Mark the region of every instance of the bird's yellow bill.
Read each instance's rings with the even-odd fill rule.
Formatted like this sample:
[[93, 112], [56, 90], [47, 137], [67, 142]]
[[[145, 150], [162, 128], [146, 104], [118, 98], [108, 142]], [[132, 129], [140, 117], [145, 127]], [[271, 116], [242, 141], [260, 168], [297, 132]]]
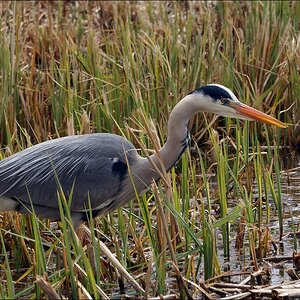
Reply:
[[231, 102], [230, 105], [232, 107], [237, 111], [239, 112], [239, 114], [249, 118], [253, 120], [259, 121], [282, 128], [286, 128], [287, 126], [286, 124], [269, 115], [264, 113], [249, 106], [241, 103], [236, 104], [238, 103]]

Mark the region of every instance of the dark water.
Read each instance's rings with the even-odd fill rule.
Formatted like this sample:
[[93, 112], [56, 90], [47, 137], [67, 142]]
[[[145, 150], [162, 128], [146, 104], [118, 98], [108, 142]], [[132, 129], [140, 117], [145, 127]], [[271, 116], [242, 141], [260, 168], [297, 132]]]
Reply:
[[[293, 264], [292, 260], [272, 262], [274, 261], [266, 261], [269, 258], [281, 256], [289, 257], [293, 256], [293, 250], [300, 251], [300, 166], [299, 162], [295, 167], [281, 172], [281, 182], [283, 209], [284, 214], [283, 229], [283, 236], [282, 241], [279, 241], [279, 225], [277, 213], [274, 202], [270, 198], [269, 202], [270, 208], [270, 220], [269, 224], [261, 226], [264, 232], [268, 226], [272, 241], [270, 244], [269, 251], [266, 256], [266, 260], [262, 260], [259, 264], [260, 269], [268, 270], [270, 276], [266, 276], [265, 280], [271, 285], [278, 284], [291, 279], [286, 272], [286, 269], [293, 268]], [[230, 259], [224, 258], [222, 251], [222, 241], [220, 238], [218, 245], [218, 250], [223, 272], [232, 271], [230, 272], [253, 271], [253, 264], [249, 250], [249, 237], [247, 233], [245, 234], [243, 252], [238, 252], [235, 246], [236, 235], [236, 228], [232, 228], [231, 232], [230, 251]], [[227, 277], [229, 282], [241, 282], [246, 276], [242, 275], [240, 276]]]

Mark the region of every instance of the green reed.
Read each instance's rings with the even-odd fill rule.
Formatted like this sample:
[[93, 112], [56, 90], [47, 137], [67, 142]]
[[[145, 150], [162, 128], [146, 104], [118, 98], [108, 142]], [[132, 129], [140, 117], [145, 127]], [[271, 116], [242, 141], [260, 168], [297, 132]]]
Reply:
[[[165, 3], [85, 2], [71, 3], [59, 1], [42, 3], [2, 2], [0, 42], [0, 134], [2, 158], [29, 146], [48, 139], [67, 135], [94, 132], [110, 132], [124, 135], [140, 147], [132, 135], [132, 131], [146, 149], [152, 149], [156, 142], [150, 138], [141, 115], [145, 115], [148, 125], [152, 119], [161, 145], [166, 139], [169, 113], [179, 99], [202, 84], [217, 82], [231, 87], [241, 101], [290, 123], [299, 124], [299, 108], [300, 84], [297, 67], [299, 56], [297, 40], [300, 4], [296, 2], [225, 2]], [[191, 133], [195, 138], [191, 150], [171, 172], [171, 188], [162, 185], [160, 197], [166, 202], [165, 217], [170, 220], [169, 229], [180, 271], [190, 280], [198, 283], [203, 276], [207, 279], [222, 272], [218, 255], [230, 256], [233, 235], [242, 251], [251, 253], [255, 261], [255, 248], [260, 247], [259, 258], [263, 255], [262, 237], [266, 232], [271, 217], [270, 202], [275, 201], [281, 236], [283, 219], [280, 172], [281, 168], [277, 145], [291, 146], [298, 133], [295, 125], [279, 132], [267, 126], [232, 120], [214, 122], [207, 131], [212, 116], [195, 115]], [[157, 201], [150, 192], [124, 208], [90, 222], [90, 228], [97, 228], [83, 246], [78, 242], [68, 216], [62, 220], [60, 235], [44, 221], [4, 212], [1, 222], [1, 260], [6, 280], [0, 291], [2, 298], [24, 297], [39, 298], [45, 296], [44, 291], [29, 277], [46, 274], [51, 286], [61, 295], [81, 296], [78, 287], [82, 284], [93, 298], [100, 296], [100, 286], [111, 296], [117, 293], [125, 280], [102, 258], [97, 239], [103, 238], [127, 270], [147, 285], [149, 296], [170, 293], [170, 286], [165, 282], [175, 278], [170, 249], [165, 240]], [[11, 271], [24, 286], [15, 292]], [[60, 198], [61, 213], [68, 211], [68, 199]], [[50, 233], [52, 244], [39, 234], [44, 230]], [[209, 151], [201, 145], [213, 139]], [[55, 259], [54, 270], [50, 272], [52, 259]], [[221, 242], [217, 239], [216, 231], [221, 232]], [[12, 244], [16, 246], [13, 251], [7, 247]], [[258, 191], [253, 190], [254, 183]]]

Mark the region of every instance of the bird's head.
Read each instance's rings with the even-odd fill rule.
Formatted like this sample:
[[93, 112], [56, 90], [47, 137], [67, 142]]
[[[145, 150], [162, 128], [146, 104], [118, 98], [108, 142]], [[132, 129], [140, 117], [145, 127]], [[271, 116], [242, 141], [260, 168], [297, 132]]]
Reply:
[[211, 84], [198, 88], [189, 95], [193, 95], [195, 100], [198, 98], [201, 103], [201, 111], [211, 112], [224, 117], [230, 117], [254, 121], [260, 121], [269, 124], [274, 125], [281, 128], [286, 128], [287, 125], [271, 116], [268, 115], [240, 102], [230, 89], [224, 86], [217, 84]]

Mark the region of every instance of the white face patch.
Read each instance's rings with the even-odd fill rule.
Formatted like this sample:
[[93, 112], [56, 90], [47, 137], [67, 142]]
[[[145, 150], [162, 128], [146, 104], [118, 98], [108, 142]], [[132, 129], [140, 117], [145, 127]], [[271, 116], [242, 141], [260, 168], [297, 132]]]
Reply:
[[[242, 115], [235, 109], [225, 102], [222, 101], [222, 99], [228, 99], [229, 102], [233, 102], [239, 104], [240, 102], [231, 90], [224, 86], [217, 84], [210, 84], [200, 89], [195, 93], [190, 94], [191, 102], [198, 104], [195, 110], [199, 111], [208, 112], [214, 113], [220, 116], [226, 117], [243, 119], [248, 120], [253, 120], [250, 118]], [[210, 89], [206, 89], [207, 86]]]

